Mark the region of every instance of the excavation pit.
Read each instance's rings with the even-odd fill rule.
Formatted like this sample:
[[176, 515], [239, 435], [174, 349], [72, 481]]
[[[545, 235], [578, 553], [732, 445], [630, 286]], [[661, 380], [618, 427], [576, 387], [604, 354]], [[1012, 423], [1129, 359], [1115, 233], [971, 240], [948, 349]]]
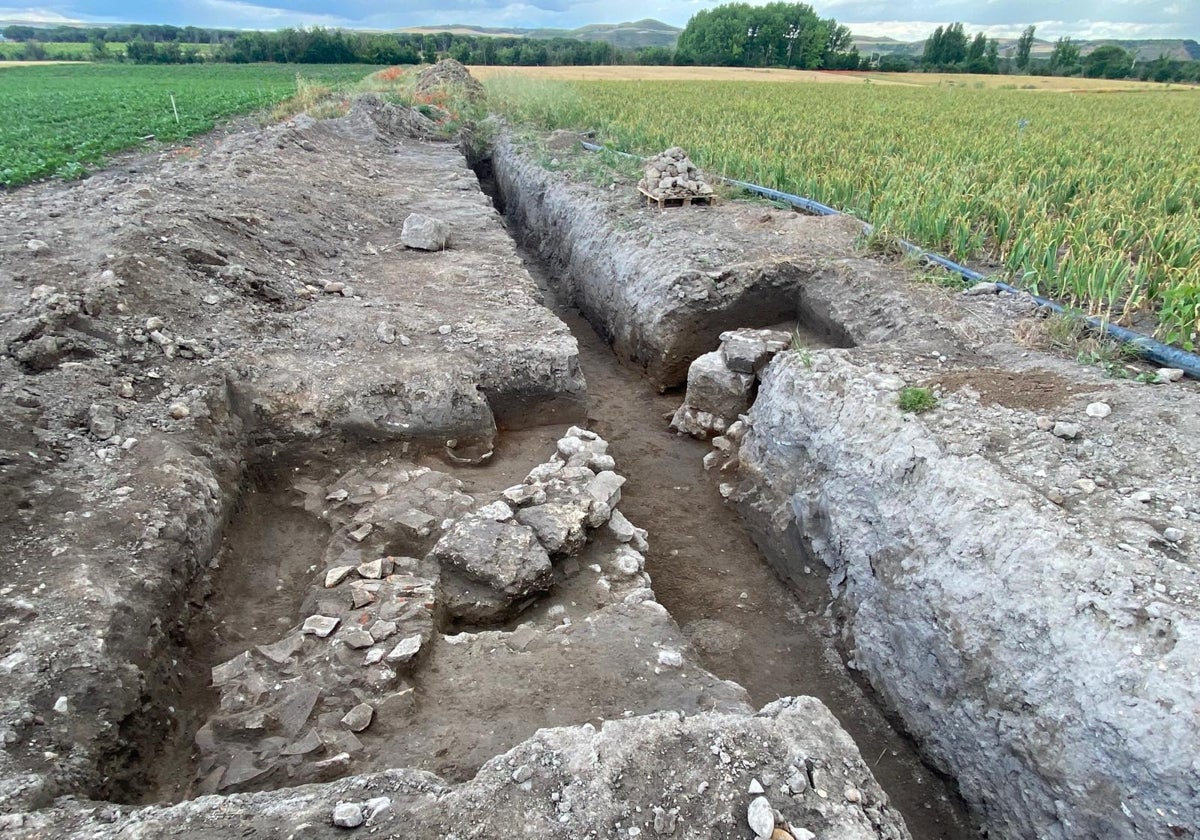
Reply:
[[[1003, 326], [1025, 314], [1022, 300], [963, 302], [862, 256], [839, 220], [805, 219], [760, 203], [727, 202], [701, 212], [706, 222], [638, 210], [636, 200], [570, 182], [502, 139], [487, 165], [494, 171], [511, 236], [461, 156], [448, 144], [415, 139], [381, 102], [368, 103], [349, 119], [307, 120], [235, 137], [197, 161], [17, 194], [5, 212], [61, 232], [35, 279], [63, 293], [6, 291], [4, 419], [15, 429], [1, 461], [7, 472], [2, 528], [19, 549], [2, 590], [0, 805], [6, 825], [31, 835], [114, 837], [135, 823], [145, 837], [337, 830], [329, 817], [337, 802], [389, 803], [371, 814], [393, 833], [447, 835], [468, 825], [503, 835], [646, 834], [673, 821], [697, 836], [740, 836], [755, 783], [789, 820], [871, 836], [970, 837], [955, 787], [925, 765], [900, 722], [936, 765], [952, 772], [982, 818], [1011, 833], [1046, 833], [1053, 794], [1085, 829], [1100, 834], [1122, 823], [1103, 799], [1102, 771], [1151, 772], [1128, 754], [1139, 738], [1090, 742], [1070, 727], [1055, 731], [1114, 757], [1081, 795], [1055, 787], [1053, 760], [1027, 737], [1020, 796], [1008, 788], [977, 687], [1004, 697], [1011, 731], [1037, 732], [1039, 707], [1003, 692], [1057, 690], [1065, 703], [1088, 651], [1067, 645], [1040, 652], [1060, 670], [1025, 669], [1027, 680], [970, 670], [996, 662], [972, 645], [974, 628], [1032, 627], [1030, 614], [997, 613], [995, 597], [1029, 576], [991, 577], [989, 545], [1021, 537], [1064, 571], [1045, 534], [1078, 545], [1061, 508], [1139, 534], [1146, 517], [1183, 516], [1137, 543], [1178, 582], [1145, 626], [1123, 626], [1103, 637], [1114, 651], [1141, 639], [1141, 650], [1167, 665], [1188, 654], [1188, 481], [1181, 471], [1150, 475], [1140, 461], [1118, 468], [1103, 455], [1135, 427], [1080, 412], [1102, 396], [1117, 418], [1167, 411], [1183, 435], [1195, 424], [1191, 391], [1149, 398], [1013, 344]], [[782, 326], [799, 345], [754, 371], [753, 404], [737, 440], [712, 447], [667, 430], [692, 364], [729, 329]], [[1003, 402], [981, 404], [968, 371], [1045, 369], [1074, 384], [1056, 396], [1054, 411], [1073, 423], [1081, 438], [1046, 433], [1022, 454], [1040, 420]], [[411, 213], [436, 214], [456, 233], [441, 252], [395, 247], [402, 221]], [[1058, 616], [1056, 628], [1118, 614], [1114, 595], [1040, 602]], [[895, 390], [909, 381], [942, 383], [944, 406], [919, 418], [901, 415]], [[1096, 570], [1123, 568], [1135, 596], [1152, 560], [1117, 563], [1093, 529], [1092, 580], [1122, 580]], [[940, 539], [959, 509], [979, 532], [969, 559]], [[20, 251], [0, 250], [0, 273], [16, 289], [30, 278]], [[1154, 675], [1164, 698], [1186, 695], [1170, 668]], [[1162, 778], [1139, 776], [1188, 821]], [[1121, 493], [1119, 475], [1154, 487], [1147, 496]], [[1039, 468], [1061, 501], [1035, 496]], [[1103, 724], [1112, 698], [1080, 710]], [[113, 225], [113, 212], [139, 215], [142, 225]], [[997, 631], [987, 644], [1024, 657]], [[1113, 655], [1114, 666], [1134, 677], [1140, 665]], [[1127, 713], [1141, 722], [1158, 713], [1140, 704]]]

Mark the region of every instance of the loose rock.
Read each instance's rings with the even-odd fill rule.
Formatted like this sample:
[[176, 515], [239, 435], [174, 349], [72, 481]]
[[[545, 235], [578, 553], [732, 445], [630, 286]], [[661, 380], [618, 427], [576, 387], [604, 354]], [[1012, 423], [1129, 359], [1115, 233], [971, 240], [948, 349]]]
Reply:
[[769, 802], [765, 796], [758, 796], [748, 805], [747, 820], [750, 827], [761, 840], [769, 840], [775, 827], [774, 812]]
[[1060, 421], [1055, 423], [1051, 433], [1060, 438], [1070, 440], [1076, 439], [1080, 433], [1080, 427], [1076, 424]]
[[374, 710], [372, 706], [366, 703], [361, 703], [354, 707], [341, 719], [348, 729], [354, 732], [360, 732], [366, 729], [370, 724], [373, 718]]
[[306, 619], [302, 627], [302, 632], [306, 634], [316, 635], [320, 638], [328, 637], [338, 625], [341, 622], [339, 618], [319, 615], [314, 615]]
[[345, 828], [356, 828], [362, 825], [365, 820], [362, 807], [355, 803], [340, 803], [333, 809], [332, 822], [334, 826]]
[[401, 234], [401, 242], [408, 248], [430, 251], [439, 251], [447, 248], [450, 241], [449, 227], [446, 223], [433, 217], [416, 213], [412, 213], [405, 219]]

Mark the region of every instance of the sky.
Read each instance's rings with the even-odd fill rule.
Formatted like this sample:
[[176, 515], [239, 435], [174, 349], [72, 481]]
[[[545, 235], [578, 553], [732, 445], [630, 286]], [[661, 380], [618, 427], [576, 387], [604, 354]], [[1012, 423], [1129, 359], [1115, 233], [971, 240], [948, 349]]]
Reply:
[[[183, 0], [45, 0], [38, 6], [0, 6], [0, 21], [165, 23], [208, 27], [269, 29], [313, 25], [362, 29], [383, 29], [457, 23], [490, 26], [573, 28], [587, 23], [613, 23], [650, 17], [682, 27], [695, 12], [717, 5], [719, 0], [442, 0]], [[993, 37], [1016, 37], [1026, 25], [1035, 24], [1039, 38], [1200, 38], [1200, 0], [809, 0], [817, 13], [848, 25], [856, 35], [918, 40], [927, 37], [935, 26], [959, 20], [970, 34], [980, 30]]]

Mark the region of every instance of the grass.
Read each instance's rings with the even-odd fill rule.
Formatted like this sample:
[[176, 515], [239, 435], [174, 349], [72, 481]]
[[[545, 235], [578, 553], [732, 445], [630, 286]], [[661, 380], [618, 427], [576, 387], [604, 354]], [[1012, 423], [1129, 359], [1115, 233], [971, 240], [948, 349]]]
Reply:
[[935, 395], [929, 388], [919, 387], [906, 387], [899, 392], [898, 405], [902, 412], [909, 413], [921, 413], [931, 410], [936, 407], [938, 401]]
[[[359, 65], [303, 65], [298, 75], [296, 65], [192, 65], [152, 66], [96, 64], [15, 67], [0, 73], [0, 112], [6, 116], [0, 123], [0, 186], [12, 187], [49, 177], [78, 178], [112, 154], [142, 144], [150, 134], [159, 142], [175, 142], [212, 129], [218, 121], [235, 115], [269, 108], [292, 97], [306, 86], [334, 89], [363, 78], [372, 68]], [[174, 96], [178, 122], [170, 99]]]
[[873, 72], [797, 70], [762, 68], [604, 65], [598, 66], [520, 67], [470, 66], [472, 74], [484, 81], [506, 78], [529, 79], [541, 81], [659, 81], [800, 82], [862, 86], [868, 82], [872, 85], [921, 88], [930, 87], [953, 87], [983, 89], [1016, 89], [1026, 92], [1072, 92], [1161, 91], [1168, 88], [1189, 88], [1183, 85], [1165, 85], [1141, 81], [1029, 76], [1002, 76], [920, 73], [889, 74]]
[[1133, 364], [1141, 355], [1135, 346], [1118, 341], [1105, 334], [1089, 329], [1083, 313], [1069, 312], [1062, 314], [1055, 314], [1045, 318], [1026, 319], [1017, 326], [1017, 339], [1026, 346], [1074, 357], [1081, 364], [1099, 367], [1110, 377], [1120, 379], [1152, 380], [1154, 375]]
[[[669, 77], [685, 68], [599, 68], [612, 76], [647, 71], [638, 81], [554, 81], [552, 73], [493, 72], [488, 84], [494, 106], [514, 122], [544, 128], [594, 129], [601, 143], [643, 155], [679, 144], [711, 172], [814, 198], [874, 224], [871, 246], [889, 252], [900, 238], [985, 269], [1095, 316], [1125, 324], [1150, 320], [1158, 338], [1190, 350], [1200, 343], [1200, 156], [1193, 153], [1200, 130], [1200, 89], [1168, 91], [1162, 86], [1096, 96], [968, 87], [931, 74], [928, 85], [830, 85], [760, 80], [755, 71], [720, 71], [740, 81], [688, 81]], [[578, 68], [550, 68], [557, 73], [581, 72]]]

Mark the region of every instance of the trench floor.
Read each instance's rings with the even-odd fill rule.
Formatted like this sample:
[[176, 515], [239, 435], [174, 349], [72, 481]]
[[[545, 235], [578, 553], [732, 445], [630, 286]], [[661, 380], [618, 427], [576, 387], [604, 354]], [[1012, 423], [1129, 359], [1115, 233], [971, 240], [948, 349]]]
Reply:
[[582, 314], [556, 299], [550, 277], [541, 261], [527, 251], [522, 256], [556, 314], [568, 324], [579, 345], [581, 362], [588, 386], [588, 426], [609, 441], [620, 472], [629, 478], [622, 495], [622, 509], [630, 520], [651, 533], [646, 565], [657, 597], [681, 627], [709, 671], [745, 686], [757, 708], [783, 696], [810, 695], [822, 699], [852, 736], [877, 779], [903, 815], [914, 838], [962, 840], [980, 836], [953, 784], [925, 764], [912, 741], [885, 716], [869, 690], [846, 666], [835, 645], [836, 629], [830, 615], [831, 598], [824, 569], [816, 569], [796, 586], [783, 582], [766, 563], [734, 507], [720, 496], [719, 485], [730, 477], [703, 468], [702, 459], [709, 445], [669, 431], [668, 420], [683, 399], [681, 393], [659, 393], [637, 370], [622, 364]]

